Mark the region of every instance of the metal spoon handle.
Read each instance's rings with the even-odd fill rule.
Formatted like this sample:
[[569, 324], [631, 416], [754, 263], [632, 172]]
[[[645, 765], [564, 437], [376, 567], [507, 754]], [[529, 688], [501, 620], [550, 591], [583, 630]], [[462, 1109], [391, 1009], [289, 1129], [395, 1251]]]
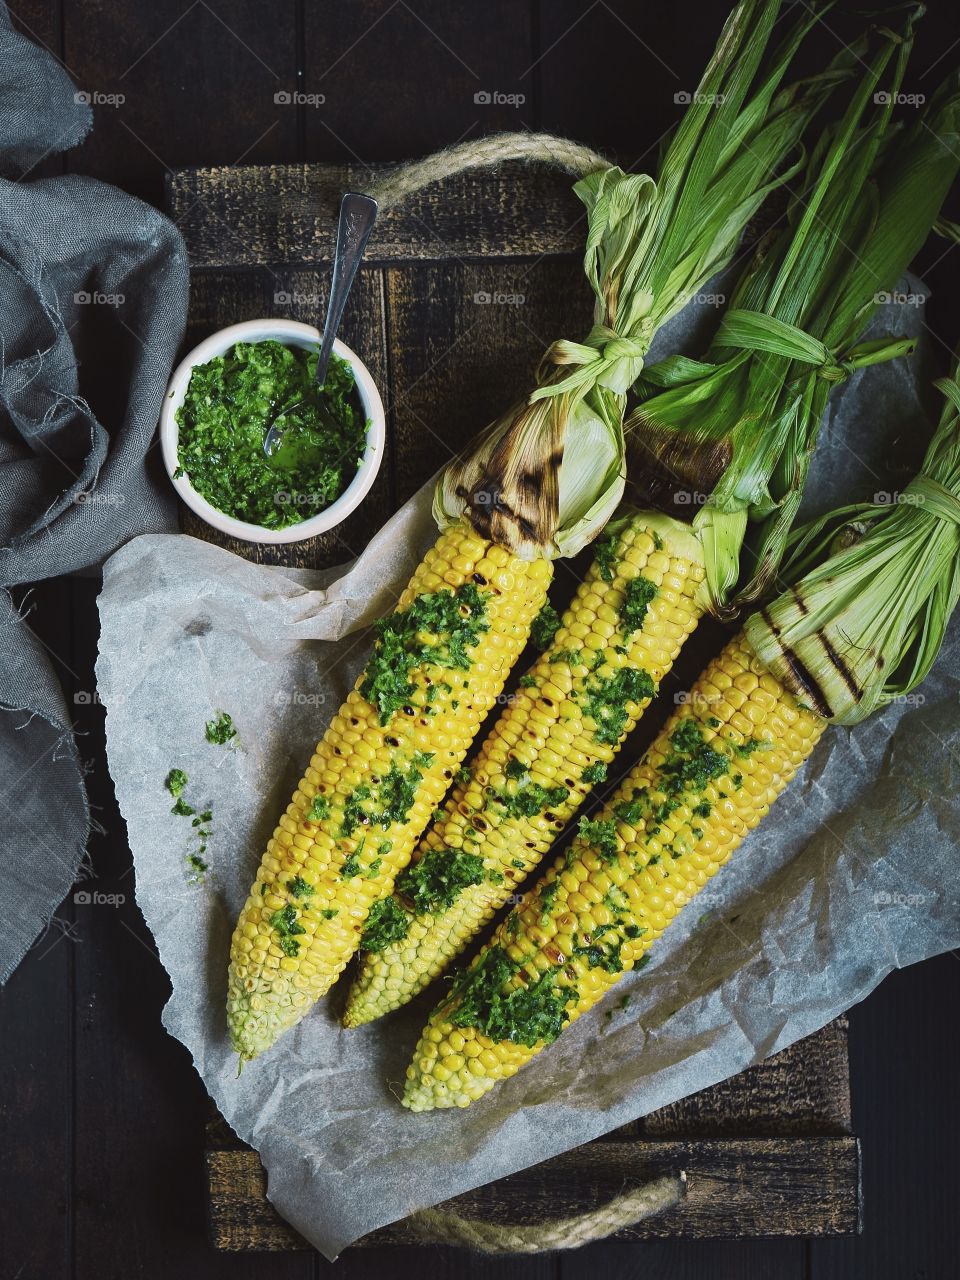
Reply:
[[325, 379], [335, 339], [342, 317], [346, 301], [362, 259], [366, 245], [378, 212], [378, 203], [370, 196], [354, 193], [345, 193], [341, 203], [332, 273], [331, 289], [316, 370], [316, 383], [322, 387]]

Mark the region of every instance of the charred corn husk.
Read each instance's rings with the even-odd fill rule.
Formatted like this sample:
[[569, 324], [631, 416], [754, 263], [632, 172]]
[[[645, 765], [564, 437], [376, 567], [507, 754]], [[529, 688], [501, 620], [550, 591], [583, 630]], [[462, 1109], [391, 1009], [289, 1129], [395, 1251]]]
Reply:
[[596, 1003], [623, 974], [638, 966], [658, 937], [736, 850], [794, 775], [830, 722], [856, 724], [876, 708], [911, 692], [931, 669], [960, 596], [960, 387], [955, 378], [937, 383], [947, 400], [920, 475], [908, 487], [904, 504], [845, 508], [798, 531], [784, 570], [793, 586], [749, 619], [743, 631], [706, 670], [681, 708], [596, 819], [581, 823], [579, 839], [512, 912], [471, 967], [460, 975], [423, 1032], [407, 1075], [404, 1104], [416, 1111], [469, 1104], [514, 1073]]
[[604, 773], [704, 612], [703, 564], [698, 541], [679, 522], [647, 513], [630, 513], [600, 543], [595, 559], [546, 652], [527, 672], [468, 770], [462, 771], [440, 818], [431, 825], [409, 867], [399, 876], [394, 895], [376, 904], [363, 939], [364, 956], [344, 1014], [345, 1026], [361, 1025], [407, 1002], [439, 975], [516, 891]]
[[436, 805], [440, 803], [484, 716], [489, 712], [543, 602], [552, 567], [547, 560], [522, 561], [461, 525], [443, 534], [425, 558], [391, 616], [382, 623], [372, 659], [321, 741], [268, 846], [232, 940], [227, 1013], [234, 1045], [243, 1058], [254, 1057], [293, 1024], [335, 980], [354, 950], [371, 904], [389, 890]]
[[818, 740], [826, 721], [803, 708], [761, 664], [741, 635], [710, 665], [684, 704], [596, 819], [585, 823], [568, 856], [559, 858], [539, 886], [512, 911], [478, 959], [454, 984], [452, 995], [435, 1012], [420, 1039], [408, 1072], [404, 1105], [416, 1111], [469, 1104], [515, 1072], [597, 1002], [622, 975], [634, 968], [671, 921], [732, 855], [747, 832], [756, 826]]

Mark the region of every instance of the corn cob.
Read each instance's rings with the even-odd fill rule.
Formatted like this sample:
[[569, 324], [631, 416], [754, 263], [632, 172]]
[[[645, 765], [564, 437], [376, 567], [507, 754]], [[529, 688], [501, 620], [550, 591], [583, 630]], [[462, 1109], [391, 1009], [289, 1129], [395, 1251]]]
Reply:
[[361, 945], [367, 948], [344, 1015], [345, 1026], [359, 1026], [407, 1002], [439, 975], [510, 897], [539, 862], [611, 762], [701, 616], [705, 603], [700, 588], [705, 574], [700, 543], [678, 522], [646, 513], [633, 513], [605, 538], [548, 651], [530, 668], [465, 776], [458, 781], [440, 819], [430, 827], [391, 898], [383, 898], [371, 916]]
[[828, 723], [858, 724], [878, 708], [909, 695], [929, 674], [960, 598], [960, 384], [954, 376], [936, 383], [945, 404], [920, 472], [906, 488], [904, 505], [846, 507], [813, 521], [793, 538], [783, 572], [787, 591], [748, 618], [743, 630], [705, 670], [689, 696], [595, 822], [581, 823], [579, 840], [511, 914], [430, 1019], [408, 1070], [404, 1104], [415, 1111], [469, 1104], [516, 1071], [598, 1001], [623, 973], [640, 965], [656, 939], [726, 861], [762, 818], [810, 753]]
[[404, 1105], [415, 1111], [469, 1104], [516, 1071], [596, 1003], [624, 973], [636, 967], [673, 918], [729, 859], [746, 834], [755, 827], [814, 747], [827, 722], [801, 705], [763, 665], [741, 633], [706, 670], [683, 705], [595, 821], [581, 824], [581, 834], [571, 849], [509, 915], [476, 961], [458, 980], [423, 1032], [408, 1072]]
[[298, 1020], [333, 983], [353, 953], [371, 905], [390, 890], [436, 805], [441, 801], [480, 724], [493, 705], [543, 603], [553, 569], [549, 560], [521, 560], [460, 524], [443, 533], [426, 556], [399, 601], [397, 611], [382, 624], [372, 659], [324, 736], [270, 841], [233, 937], [228, 988], [228, 1021], [234, 1045], [243, 1060], [255, 1057]]

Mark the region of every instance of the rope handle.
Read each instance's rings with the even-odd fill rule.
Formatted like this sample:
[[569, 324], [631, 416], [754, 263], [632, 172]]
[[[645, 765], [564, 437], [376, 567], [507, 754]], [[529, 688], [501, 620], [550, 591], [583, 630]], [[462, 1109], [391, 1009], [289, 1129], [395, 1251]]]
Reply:
[[407, 1219], [407, 1223], [420, 1238], [428, 1242], [460, 1245], [487, 1254], [530, 1254], [575, 1248], [607, 1238], [619, 1230], [649, 1218], [678, 1204], [686, 1193], [687, 1174], [681, 1170], [678, 1174], [662, 1177], [625, 1192], [605, 1204], [581, 1214], [547, 1221], [536, 1225], [499, 1225], [437, 1209], [421, 1210]]
[[402, 165], [383, 178], [366, 193], [377, 201], [381, 211], [397, 204], [407, 196], [431, 184], [474, 168], [495, 166], [505, 161], [514, 160], [551, 165], [580, 178], [592, 172], [609, 167], [609, 163], [602, 155], [579, 143], [547, 133], [505, 132], [490, 135], [444, 149], [422, 159]]

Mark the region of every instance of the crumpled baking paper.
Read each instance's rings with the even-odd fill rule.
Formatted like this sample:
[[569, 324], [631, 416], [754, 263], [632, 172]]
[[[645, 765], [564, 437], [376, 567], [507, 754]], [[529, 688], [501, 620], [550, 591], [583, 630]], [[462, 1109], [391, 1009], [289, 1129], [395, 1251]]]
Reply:
[[[960, 945], [960, 629], [954, 624], [935, 671], [916, 694], [853, 730], [831, 729], [769, 817], [662, 938], [643, 972], [626, 976], [613, 995], [513, 1078], [468, 1109], [412, 1115], [397, 1100], [407, 1064], [437, 990], [387, 1019], [347, 1032], [337, 1024], [346, 978], [299, 1026], [237, 1076], [224, 1013], [229, 939], [267, 839], [323, 729], [366, 660], [370, 621], [389, 609], [434, 533], [427, 486], [388, 522], [349, 571], [311, 572], [255, 565], [202, 541], [175, 535], [142, 535], [114, 555], [105, 568], [98, 683], [106, 710], [109, 761], [135, 860], [138, 899], [174, 988], [163, 1023], [189, 1050], [206, 1085], [233, 1130], [258, 1149], [269, 1174], [268, 1195], [283, 1216], [329, 1258], [376, 1227], [565, 1151], [739, 1071], [819, 1028], [866, 995], [891, 970]], [[810, 483], [815, 508], [886, 493], [894, 501], [926, 437], [916, 365], [901, 361], [857, 375], [835, 398]], [[173, 815], [164, 780], [172, 765], [187, 770], [189, 802], [213, 810], [208, 877], [203, 885], [188, 884], [186, 860], [195, 840], [187, 819]], [[918, 307], [884, 307], [874, 332], [919, 332], [923, 317]], [[240, 732], [235, 745], [217, 747], [205, 741], [204, 722], [219, 710], [229, 710]], [[691, 330], [690, 315], [661, 339], [659, 354], [678, 347]]]

